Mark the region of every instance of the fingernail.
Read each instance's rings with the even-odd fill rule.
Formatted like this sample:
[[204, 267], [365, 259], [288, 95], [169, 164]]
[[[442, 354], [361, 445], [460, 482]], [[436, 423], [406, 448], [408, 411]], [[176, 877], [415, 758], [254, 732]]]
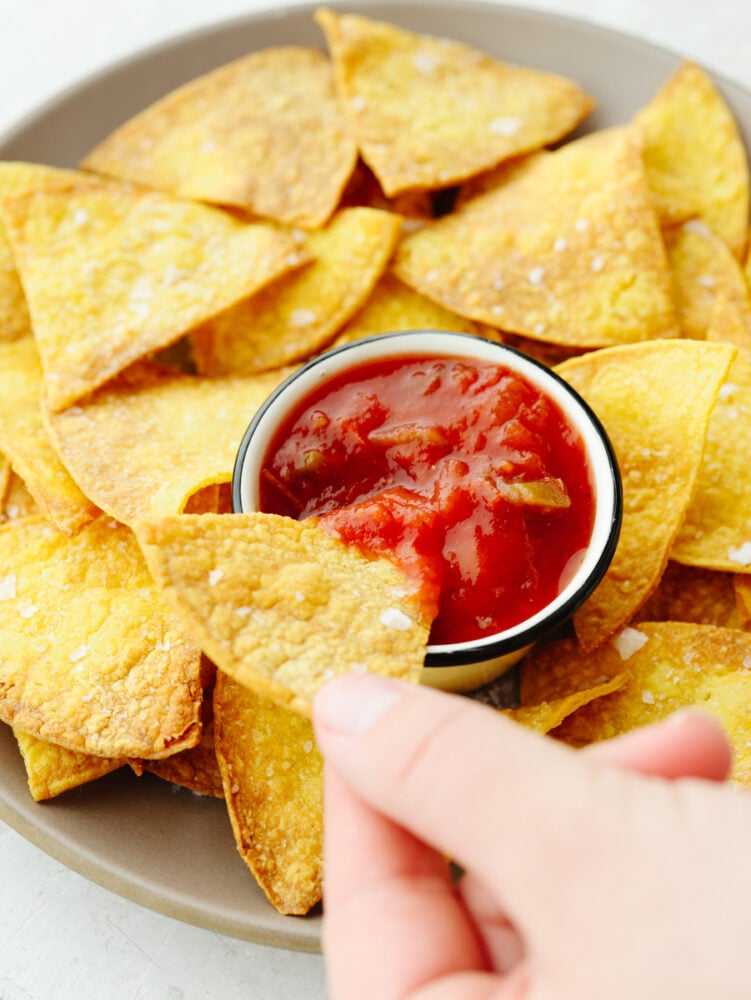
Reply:
[[314, 701], [314, 713], [316, 724], [324, 726], [342, 735], [353, 736], [364, 733], [404, 695], [404, 687], [400, 682], [379, 676], [362, 675], [341, 677], [332, 680], [319, 691]]

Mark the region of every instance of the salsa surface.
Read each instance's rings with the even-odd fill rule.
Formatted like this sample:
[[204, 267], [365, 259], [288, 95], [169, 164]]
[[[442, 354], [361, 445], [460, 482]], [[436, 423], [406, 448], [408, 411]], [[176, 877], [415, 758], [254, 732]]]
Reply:
[[316, 516], [322, 527], [366, 551], [389, 556], [404, 568], [435, 618], [429, 642], [439, 644], [474, 640], [522, 622], [553, 600], [574, 573], [591, 536], [594, 504], [583, 444], [555, 402], [507, 367], [451, 357], [431, 358], [408, 356], [365, 363], [327, 381], [299, 404], [277, 431], [263, 462], [260, 486], [260, 509], [300, 519]]

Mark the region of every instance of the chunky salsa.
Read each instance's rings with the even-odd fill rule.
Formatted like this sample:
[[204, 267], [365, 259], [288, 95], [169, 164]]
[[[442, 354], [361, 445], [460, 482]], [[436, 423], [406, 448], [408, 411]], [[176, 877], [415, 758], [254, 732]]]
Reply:
[[556, 597], [578, 566], [591, 535], [594, 503], [583, 443], [556, 403], [527, 381], [504, 366], [449, 357], [431, 358], [408, 356], [365, 363], [325, 382], [305, 398], [277, 431], [263, 462], [260, 486], [260, 509], [301, 519], [315, 516], [323, 527], [370, 553], [386, 554], [402, 565], [436, 615], [430, 638], [432, 644], [463, 642], [486, 636], [526, 620]]

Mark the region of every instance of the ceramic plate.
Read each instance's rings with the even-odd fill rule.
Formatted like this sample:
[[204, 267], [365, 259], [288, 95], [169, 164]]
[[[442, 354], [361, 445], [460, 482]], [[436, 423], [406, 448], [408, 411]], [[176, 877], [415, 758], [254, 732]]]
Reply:
[[[267, 902], [236, 852], [223, 803], [176, 789], [150, 776], [136, 778], [126, 769], [40, 806], [28, 794], [23, 766], [9, 728], [0, 725], [0, 817], [43, 850], [98, 883], [137, 902], [188, 922], [242, 938], [298, 950], [319, 949], [320, 917], [280, 917]], [[36, 161], [62, 166], [75, 166], [81, 157], [118, 124], [181, 83], [252, 50], [279, 44], [323, 45], [322, 35], [312, 19], [312, 5], [278, 8], [184, 36], [123, 61], [70, 90], [0, 138], [0, 158]], [[408, 29], [452, 37], [474, 45], [502, 59], [569, 75], [597, 99], [599, 108], [586, 124], [588, 130], [626, 121], [653, 94], [679, 62], [679, 57], [623, 35], [557, 16], [478, 2], [364, 2], [347, 4], [347, 9], [397, 23]], [[747, 145], [751, 134], [751, 95], [730, 83], [718, 81], [744, 129]]]

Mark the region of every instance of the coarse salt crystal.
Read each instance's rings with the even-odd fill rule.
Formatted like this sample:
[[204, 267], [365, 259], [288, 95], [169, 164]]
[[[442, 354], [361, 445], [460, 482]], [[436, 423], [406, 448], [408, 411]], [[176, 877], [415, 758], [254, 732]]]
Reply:
[[313, 743], [310, 739], [304, 743], [303, 748], [304, 753], [308, 754], [312, 751], [313, 747]]
[[171, 648], [171, 642], [168, 640], [161, 640], [156, 643], [156, 650], [161, 651], [168, 652]]
[[361, 112], [365, 109], [366, 105], [365, 98], [361, 95], [354, 95], [351, 100], [351, 108], [356, 112]]
[[699, 219], [691, 219], [684, 223], [684, 230], [701, 236], [705, 238], [710, 238], [712, 234], [706, 223]]
[[648, 704], [654, 704], [655, 700], [654, 696], [652, 692], [648, 690], [643, 690], [641, 693], [641, 699], [643, 703]]
[[529, 273], [529, 279], [530, 283], [537, 286], [541, 285], [544, 279], [545, 270], [541, 267], [534, 267]]
[[247, 617], [251, 614], [253, 609], [248, 606], [240, 606], [234, 609], [235, 614], [241, 617]]
[[488, 126], [488, 131], [492, 134], [500, 136], [509, 137], [515, 135], [522, 126], [523, 121], [520, 117], [499, 117], [492, 120]]
[[740, 547], [730, 547], [728, 550], [728, 558], [733, 562], [745, 566], [751, 565], [751, 542], [746, 541]]
[[427, 51], [417, 51], [414, 55], [412, 61], [415, 68], [418, 72], [424, 75], [430, 75], [434, 73], [439, 64], [439, 61], [434, 54]]
[[89, 214], [85, 209], [79, 208], [74, 212], [73, 220], [76, 226], [82, 226], [86, 224], [89, 220]]
[[401, 631], [405, 631], [409, 629], [413, 626], [413, 621], [404, 613], [400, 609], [394, 608], [388, 608], [381, 613], [379, 620], [386, 627]]
[[626, 627], [612, 640], [612, 644], [620, 655], [621, 659], [625, 661], [644, 646], [648, 640], [648, 636], [644, 633], [636, 629], [630, 627]]
[[6, 600], [15, 598], [16, 592], [17, 579], [15, 574], [10, 574], [0, 578], [0, 600]]
[[709, 289], [713, 289], [716, 283], [715, 278], [711, 275], [699, 275], [696, 280], [698, 285], [704, 288]]
[[292, 311], [290, 315], [290, 324], [295, 327], [302, 327], [307, 326], [315, 322], [317, 318], [316, 313], [309, 309], [300, 308]]
[[575, 221], [575, 227], [576, 231], [582, 233], [586, 232], [589, 228], [589, 221], [583, 218], [581, 218]]
[[210, 586], [212, 587], [216, 585], [222, 578], [224, 574], [222, 569], [213, 569], [209, 572], [208, 581]]
[[568, 243], [565, 238], [559, 237], [554, 241], [553, 247], [554, 251], [558, 252], [562, 252], [568, 248]]
[[350, 668], [352, 673], [360, 674], [367, 673], [367, 664], [363, 662], [359, 661], [352, 663]]
[[25, 603], [19, 607], [19, 613], [22, 618], [27, 619], [31, 617], [38, 612], [39, 609], [38, 606], [32, 603]]
[[598, 255], [592, 259], [590, 266], [593, 272], [598, 272], [602, 270], [604, 266], [604, 260], [602, 256]]
[[720, 387], [718, 396], [721, 401], [725, 401], [739, 390], [739, 386], [730, 382], [726, 382]]
[[70, 652], [68, 657], [71, 662], [77, 662], [84, 658], [88, 652], [88, 645], [82, 644]]

